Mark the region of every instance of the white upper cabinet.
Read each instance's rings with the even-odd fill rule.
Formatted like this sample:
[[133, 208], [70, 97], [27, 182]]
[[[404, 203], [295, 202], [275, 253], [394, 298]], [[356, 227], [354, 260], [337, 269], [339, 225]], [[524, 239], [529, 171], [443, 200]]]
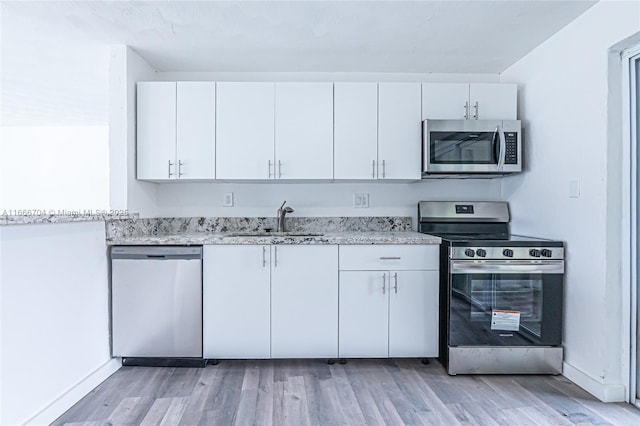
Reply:
[[469, 83], [423, 83], [422, 88], [422, 119], [469, 119]]
[[137, 88], [137, 179], [155, 180], [192, 179], [215, 179], [215, 82], [138, 82]]
[[470, 85], [470, 98], [471, 118], [477, 117], [479, 119], [484, 119], [517, 120], [517, 84], [511, 84], [474, 83]]
[[378, 112], [377, 107], [378, 87], [377, 83], [334, 83], [334, 179], [376, 179], [377, 149], [377, 128]]
[[333, 179], [333, 83], [275, 83], [275, 172], [276, 179]]
[[215, 179], [215, 113], [216, 87], [214, 82], [177, 82], [177, 126], [176, 131], [177, 161], [177, 174], [179, 179]]
[[217, 106], [216, 149], [217, 153], [216, 164], [218, 179], [248, 180], [265, 179], [274, 179], [274, 83], [248, 82], [222, 82], [217, 84]]
[[421, 83], [379, 83], [378, 106], [378, 150], [377, 179], [420, 180], [421, 173]]
[[422, 83], [422, 119], [470, 119], [490, 120], [494, 119], [503, 120], [515, 120], [517, 116], [517, 84], [481, 83]]
[[138, 82], [137, 87], [137, 113], [136, 117], [137, 135], [137, 179], [166, 180], [175, 178], [177, 172], [176, 159], [176, 82]]

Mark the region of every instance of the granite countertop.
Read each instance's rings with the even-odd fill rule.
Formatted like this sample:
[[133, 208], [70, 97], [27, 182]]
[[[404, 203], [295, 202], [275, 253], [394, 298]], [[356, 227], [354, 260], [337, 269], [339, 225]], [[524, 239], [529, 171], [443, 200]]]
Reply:
[[241, 235], [241, 232], [214, 233], [197, 232], [193, 233], [176, 233], [163, 235], [141, 236], [130, 236], [114, 237], [106, 242], [110, 245], [232, 245], [293, 244], [306, 245], [327, 244], [350, 245], [384, 244], [425, 245], [439, 244], [441, 239], [435, 236], [409, 231], [339, 231], [337, 232], [316, 233], [312, 235], [292, 235], [287, 233], [278, 235], [262, 234], [258, 236]]
[[136, 214], [129, 214], [125, 211], [60, 211], [50, 214], [43, 210], [9, 210], [0, 215], [0, 226], [15, 225], [46, 224], [51, 224], [81, 222], [105, 221], [113, 219], [131, 219], [139, 216]]

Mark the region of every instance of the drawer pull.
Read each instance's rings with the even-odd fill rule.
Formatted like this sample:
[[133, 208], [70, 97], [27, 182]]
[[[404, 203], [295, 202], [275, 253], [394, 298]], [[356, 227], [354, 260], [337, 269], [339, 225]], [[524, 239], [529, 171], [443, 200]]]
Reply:
[[382, 289], [383, 294], [385, 294], [386, 290], [385, 288], [386, 286], [386, 274], [385, 272], [382, 276], [383, 280], [383, 284]]
[[401, 260], [401, 257], [381, 257], [378, 259], [383, 260]]

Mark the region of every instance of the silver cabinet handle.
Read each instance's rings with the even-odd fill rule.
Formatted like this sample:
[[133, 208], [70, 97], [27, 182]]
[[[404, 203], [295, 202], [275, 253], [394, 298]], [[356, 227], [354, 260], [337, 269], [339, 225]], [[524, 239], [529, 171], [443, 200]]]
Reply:
[[464, 107], [465, 110], [464, 119], [469, 119], [469, 103], [470, 102], [466, 101]]
[[263, 267], [266, 267], [266, 248], [264, 245], [262, 248], [262, 261]]
[[277, 246], [274, 246], [274, 265], [276, 268], [278, 264], [277, 251]]
[[378, 259], [383, 260], [399, 260], [402, 258], [400, 257], [381, 257]]
[[386, 172], [386, 167], [385, 160], [383, 160], [382, 163], [382, 177], [385, 178]]
[[398, 280], [397, 273], [394, 273], [394, 289], [396, 295], [398, 291]]
[[182, 168], [183, 164], [179, 159], [178, 164], [178, 177], [180, 177], [184, 174], [181, 171], [181, 166]]
[[474, 105], [474, 113], [473, 118], [477, 120], [478, 118], [478, 101], [476, 101]]
[[[268, 178], [270, 179], [272, 174], [271, 171], [272, 163], [271, 165], [271, 160], [268, 160]], [[275, 173], [274, 174], [275, 176]]]
[[173, 173], [171, 172], [171, 168], [173, 164], [169, 159], [168, 161], [168, 176], [170, 179], [172, 175], [173, 177]]
[[278, 160], [278, 178], [281, 178], [281, 162], [282, 161]]
[[375, 160], [373, 160], [372, 163], [372, 178], [375, 179]]
[[383, 280], [383, 284], [382, 289], [383, 294], [386, 294], [386, 288], [385, 290], [386, 284], [386, 274], [385, 272], [382, 276]]

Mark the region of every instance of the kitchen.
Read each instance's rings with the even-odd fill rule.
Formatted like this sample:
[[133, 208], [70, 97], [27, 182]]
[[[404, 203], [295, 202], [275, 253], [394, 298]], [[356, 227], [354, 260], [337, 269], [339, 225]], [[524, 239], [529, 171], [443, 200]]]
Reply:
[[[624, 341], [623, 296], [619, 242], [623, 233], [619, 226], [622, 199], [618, 192], [622, 179], [617, 161], [621, 148], [607, 145], [611, 116], [608, 111], [607, 50], [638, 31], [639, 11], [635, 2], [599, 2], [570, 24], [568, 19], [548, 41], [541, 40], [494, 72], [476, 73], [459, 62], [456, 70], [434, 74], [406, 75], [411, 69], [360, 68], [357, 75], [339, 71], [355, 69], [347, 64], [330, 69], [316, 63], [301, 69], [288, 61], [279, 69], [263, 66], [260, 72], [217, 72], [201, 74], [199, 81], [232, 81], [417, 81], [518, 83], [518, 109], [530, 145], [525, 145], [526, 170], [521, 175], [498, 179], [445, 180], [414, 183], [313, 183], [259, 184], [219, 183], [159, 184], [135, 180], [135, 126], [129, 125], [135, 116], [133, 82], [148, 80], [182, 81], [189, 72], [155, 72], [147, 59], [128, 47], [116, 46], [110, 49], [111, 82], [109, 132], [111, 209], [139, 213], [144, 217], [228, 216], [273, 217], [284, 199], [296, 210], [292, 217], [321, 216], [399, 216], [416, 218], [416, 201], [427, 199], [477, 199], [508, 201], [512, 212], [512, 231], [561, 240], [567, 243], [567, 273], [565, 281], [564, 375], [602, 400], [621, 401], [626, 399], [629, 363]], [[37, 377], [51, 377], [49, 394], [42, 385], [42, 395], [33, 394], [33, 404], [22, 411], [23, 421], [42, 411], [49, 403], [88, 377], [105, 364], [109, 366], [107, 294], [107, 263], [103, 224], [90, 222], [81, 224], [2, 226], [2, 363], [12, 356], [11, 368], [26, 375], [25, 365], [32, 369], [42, 368]], [[27, 266], [18, 271], [8, 267], [25, 261], [18, 253], [24, 253], [27, 260], [41, 259], [60, 269], [59, 276], [64, 277], [64, 265], [95, 287], [82, 286], [50, 294], [37, 287], [43, 299], [39, 305], [24, 293], [24, 304], [16, 303], [16, 311], [7, 306], [12, 282], [39, 282], [38, 269]], [[40, 338], [14, 356], [7, 342], [29, 329], [22, 306], [29, 306], [30, 310], [64, 326], [74, 325], [74, 315], [84, 315], [86, 329], [75, 330], [59, 353], [46, 348], [52, 364], [38, 362], [45, 348], [60, 347], [32, 323], [34, 334]], [[28, 247], [17, 248], [9, 243], [49, 237], [59, 252], [44, 249], [39, 253]], [[369, 194], [369, 209], [352, 209], [353, 193]], [[570, 181], [579, 179], [580, 198], [568, 197]], [[222, 207], [223, 194], [233, 191], [235, 206]], [[9, 398], [17, 393], [2, 389], [3, 407], [16, 403]], [[95, 259], [84, 266], [68, 260], [80, 256]], [[61, 368], [67, 358], [76, 358], [76, 366]], [[86, 346], [70, 348], [76, 338], [82, 338]], [[75, 300], [84, 302], [75, 311], [67, 305]], [[64, 303], [53, 310], [46, 299]], [[102, 380], [86, 385], [85, 394]], [[70, 318], [60, 318], [60, 312], [69, 312]], [[68, 247], [70, 255], [62, 256], [63, 247]], [[3, 174], [3, 186], [11, 183]], [[3, 69], [11, 64], [4, 58]], [[485, 54], [477, 63], [492, 56]]]

